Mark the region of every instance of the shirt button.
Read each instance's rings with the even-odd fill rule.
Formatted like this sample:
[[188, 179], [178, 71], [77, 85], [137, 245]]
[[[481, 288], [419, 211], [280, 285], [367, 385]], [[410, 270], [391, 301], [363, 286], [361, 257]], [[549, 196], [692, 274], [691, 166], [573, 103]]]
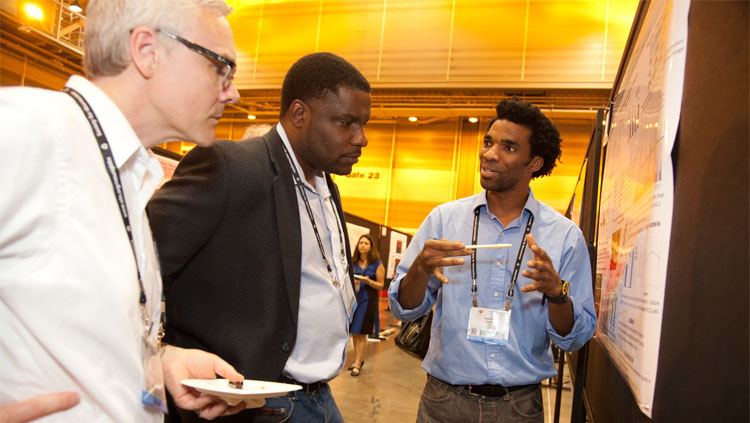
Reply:
[[494, 359], [495, 358], [495, 354], [491, 354], [491, 358]]
[[502, 265], [502, 261], [499, 261], [499, 259], [496, 263], [497, 266], [501, 266]]
[[497, 297], [498, 296], [498, 292], [494, 292], [494, 296]]
[[285, 353], [288, 353], [290, 351], [290, 347], [288, 343], [284, 343], [282, 347], [282, 351]]

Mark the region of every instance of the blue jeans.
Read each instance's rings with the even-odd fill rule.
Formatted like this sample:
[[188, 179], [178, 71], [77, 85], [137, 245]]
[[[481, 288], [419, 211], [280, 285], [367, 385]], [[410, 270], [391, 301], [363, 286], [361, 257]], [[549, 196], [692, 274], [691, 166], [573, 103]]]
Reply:
[[521, 422], [529, 422], [544, 423], [544, 413], [541, 389], [540, 385], [536, 385], [514, 391], [502, 397], [494, 397], [480, 396], [469, 393], [466, 388], [448, 385], [429, 375], [420, 401], [417, 418], [417, 423], [443, 423], [454, 422], [458, 423]]
[[308, 394], [301, 390], [291, 392], [284, 396], [271, 398], [267, 398], [265, 404], [262, 408], [243, 411], [242, 415], [246, 413], [253, 416], [253, 422], [274, 423], [286, 422], [291, 423], [343, 423], [343, 419], [332, 395], [329, 384], [324, 384], [316, 393]]

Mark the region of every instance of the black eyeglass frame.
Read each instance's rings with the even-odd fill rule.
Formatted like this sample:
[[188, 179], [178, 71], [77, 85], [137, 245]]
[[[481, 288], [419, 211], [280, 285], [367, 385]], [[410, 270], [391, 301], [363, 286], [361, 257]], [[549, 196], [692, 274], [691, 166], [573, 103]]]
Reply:
[[188, 48], [194, 51], [218, 62], [228, 67], [229, 71], [223, 76], [224, 80], [222, 85], [225, 90], [231, 83], [236, 67], [236, 63], [230, 59], [218, 54], [211, 50], [163, 29], [156, 29], [156, 31], [165, 35], [179, 42]]

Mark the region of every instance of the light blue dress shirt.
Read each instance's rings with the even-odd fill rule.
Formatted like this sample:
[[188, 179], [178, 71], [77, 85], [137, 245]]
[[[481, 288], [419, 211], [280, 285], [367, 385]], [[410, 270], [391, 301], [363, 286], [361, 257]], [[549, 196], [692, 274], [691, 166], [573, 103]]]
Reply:
[[[422, 366], [428, 374], [451, 384], [498, 384], [504, 386], [517, 386], [535, 383], [556, 375], [550, 340], [563, 350], [573, 351], [583, 346], [592, 336], [596, 325], [589, 256], [582, 233], [575, 224], [548, 206], [536, 200], [530, 189], [522, 215], [505, 227], [488, 210], [485, 192], [444, 204], [433, 209], [416, 233], [397, 269], [397, 275], [388, 290], [390, 308], [396, 317], [405, 321], [414, 320], [435, 306], [429, 349]], [[428, 239], [443, 239], [471, 244], [474, 209], [480, 208], [478, 244], [511, 243], [511, 248], [477, 250], [477, 293], [478, 307], [504, 309], [515, 263], [529, 216], [534, 216], [531, 232], [539, 246], [547, 252], [561, 279], [569, 281], [569, 295], [573, 305], [575, 323], [567, 337], [557, 334], [549, 321], [547, 305], [542, 306], [542, 293], [537, 291], [523, 293], [520, 288], [533, 282], [519, 273], [511, 305], [511, 319], [508, 345], [502, 346], [467, 340], [468, 319], [472, 303], [471, 258], [466, 256], [464, 265], [444, 267], [442, 271], [451, 283], [442, 285], [434, 276], [430, 277], [423, 303], [414, 309], [406, 310], [398, 302], [398, 292], [402, 279]], [[527, 247], [522, 260], [521, 271], [528, 269], [527, 262], [533, 259], [533, 252]]]

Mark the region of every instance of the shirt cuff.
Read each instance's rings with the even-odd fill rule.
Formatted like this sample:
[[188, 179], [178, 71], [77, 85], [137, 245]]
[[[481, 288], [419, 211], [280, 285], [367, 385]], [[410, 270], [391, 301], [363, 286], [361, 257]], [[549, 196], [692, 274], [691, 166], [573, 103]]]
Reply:
[[405, 321], [413, 321], [427, 313], [432, 305], [426, 288], [425, 293], [422, 303], [413, 309], [404, 309], [398, 301], [398, 293], [401, 281], [403, 280], [403, 275], [399, 278], [392, 280], [388, 290], [389, 306], [392, 313], [398, 320]]
[[548, 308], [546, 311], [547, 315], [546, 322], [546, 329], [551, 339], [557, 347], [565, 351], [569, 351], [577, 338], [583, 324], [582, 313], [582, 306], [573, 298], [569, 296], [569, 301], [571, 301], [573, 308], [574, 320], [574, 324], [570, 331], [565, 337], [558, 334], [550, 322]]

